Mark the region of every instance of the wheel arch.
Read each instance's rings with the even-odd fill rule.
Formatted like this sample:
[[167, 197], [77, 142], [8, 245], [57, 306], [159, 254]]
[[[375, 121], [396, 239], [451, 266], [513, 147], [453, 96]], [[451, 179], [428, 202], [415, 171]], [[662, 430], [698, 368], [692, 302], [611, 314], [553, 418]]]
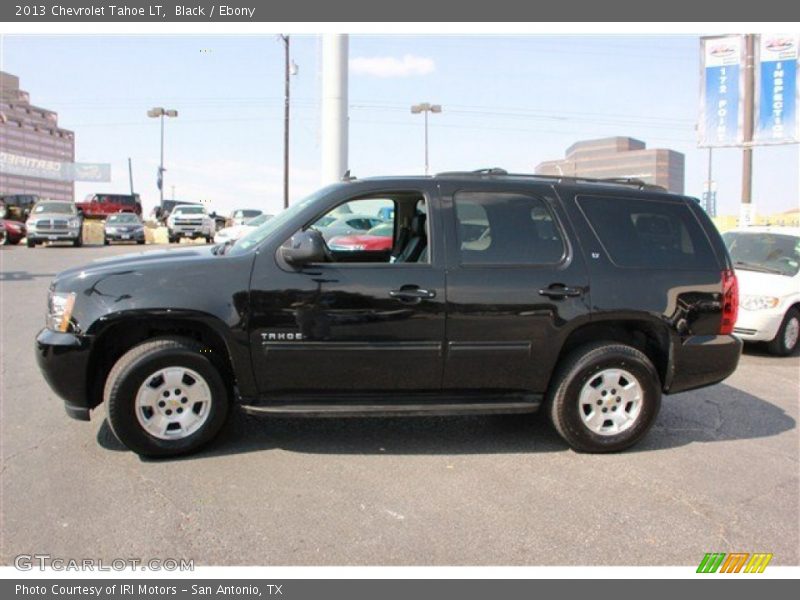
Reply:
[[147, 340], [159, 337], [183, 337], [200, 343], [208, 352], [208, 358], [219, 370], [233, 398], [235, 394], [235, 388], [242, 384], [247, 385], [253, 376], [246, 370], [250, 368], [249, 354], [239, 361], [234, 355], [237, 344], [230, 338], [228, 327], [217, 318], [207, 314], [190, 311], [183, 312], [155, 313], [148, 311], [125, 311], [99, 323], [88, 332], [94, 338], [87, 368], [87, 390], [90, 409], [102, 403], [104, 385], [109, 372], [122, 355], [133, 347]]
[[595, 319], [577, 327], [568, 334], [563, 343], [556, 361], [556, 368], [575, 349], [585, 344], [601, 341], [605, 341], [626, 344], [644, 353], [652, 363], [658, 374], [662, 390], [668, 389], [672, 379], [672, 337], [668, 326], [656, 319], [645, 317], [611, 317], [604, 319]]

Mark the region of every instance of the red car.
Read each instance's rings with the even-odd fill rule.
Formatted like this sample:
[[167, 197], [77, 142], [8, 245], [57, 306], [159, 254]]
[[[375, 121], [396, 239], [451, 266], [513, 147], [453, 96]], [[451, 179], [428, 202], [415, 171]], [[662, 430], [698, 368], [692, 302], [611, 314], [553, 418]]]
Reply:
[[139, 194], [89, 194], [83, 202], [77, 202], [76, 207], [86, 218], [103, 218], [109, 215], [114, 214], [127, 212], [136, 214], [141, 216], [142, 210]]
[[375, 226], [363, 234], [357, 234], [333, 237], [328, 243], [330, 249], [336, 251], [391, 251], [393, 244], [393, 240], [394, 228], [393, 223], [389, 222]]
[[25, 224], [17, 221], [2, 219], [1, 222], [6, 234], [4, 243], [9, 244], [16, 245], [26, 236], [27, 232]]

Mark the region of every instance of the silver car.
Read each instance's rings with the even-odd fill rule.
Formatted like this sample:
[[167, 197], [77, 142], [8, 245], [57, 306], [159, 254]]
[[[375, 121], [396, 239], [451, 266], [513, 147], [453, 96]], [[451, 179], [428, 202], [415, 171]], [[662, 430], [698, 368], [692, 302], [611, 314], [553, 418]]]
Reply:
[[34, 205], [26, 221], [27, 235], [27, 247], [32, 248], [47, 241], [70, 242], [76, 247], [82, 246], [82, 220], [74, 203], [63, 201], [40, 201]]
[[335, 237], [356, 234], [363, 234], [374, 227], [385, 222], [375, 215], [348, 213], [344, 213], [339, 215], [326, 215], [314, 223], [314, 227], [321, 232], [326, 242]]

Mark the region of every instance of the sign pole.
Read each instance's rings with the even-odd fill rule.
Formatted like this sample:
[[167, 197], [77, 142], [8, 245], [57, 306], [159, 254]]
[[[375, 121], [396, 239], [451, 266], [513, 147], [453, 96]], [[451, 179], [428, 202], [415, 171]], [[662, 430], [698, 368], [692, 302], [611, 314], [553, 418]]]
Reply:
[[752, 203], [752, 146], [754, 126], [754, 69], [755, 35], [746, 33], [745, 38], [744, 92], [743, 123], [743, 160], [740, 226], [747, 226], [751, 224], [754, 218]]

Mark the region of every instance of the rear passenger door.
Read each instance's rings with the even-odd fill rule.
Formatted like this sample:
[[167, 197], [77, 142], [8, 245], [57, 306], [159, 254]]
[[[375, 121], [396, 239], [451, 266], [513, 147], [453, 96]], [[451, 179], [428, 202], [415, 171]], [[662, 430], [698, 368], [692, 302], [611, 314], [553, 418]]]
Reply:
[[589, 316], [589, 281], [583, 257], [574, 243], [570, 227], [552, 187], [524, 185], [516, 189], [487, 182], [478, 182], [468, 187], [453, 186], [443, 191], [448, 225], [446, 357], [443, 384], [444, 390], [471, 389], [544, 392], [562, 340], [568, 328]]

